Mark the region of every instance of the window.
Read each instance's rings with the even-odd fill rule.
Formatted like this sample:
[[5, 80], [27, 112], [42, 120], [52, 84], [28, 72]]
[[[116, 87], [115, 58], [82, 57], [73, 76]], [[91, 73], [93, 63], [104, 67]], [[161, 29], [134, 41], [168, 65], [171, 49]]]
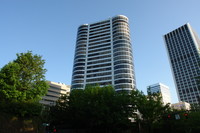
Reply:
[[132, 80], [130, 79], [119, 79], [121, 80], [117, 80], [116, 79], [115, 84], [128, 83], [132, 83]]
[[87, 73], [100, 72], [107, 71], [111, 70], [111, 67], [107, 67], [109, 68], [104, 68], [93, 70], [88, 70]]
[[106, 63], [108, 64], [102, 64], [98, 65], [88, 66], [87, 69], [97, 68], [102, 67], [111, 66], [111, 63]]
[[122, 69], [114, 71], [114, 74], [125, 73], [131, 73], [131, 71], [126, 69]]
[[105, 72], [103, 73], [99, 73], [87, 75], [87, 78], [92, 77], [96, 77], [100, 76], [111, 75], [113, 73], [109, 72]]
[[111, 80], [113, 78], [111, 77], [103, 77], [101, 78], [97, 78], [87, 79], [86, 82], [92, 82], [106, 80]]
[[105, 55], [103, 56], [96, 57], [90, 58], [87, 59], [89, 60], [87, 61], [100, 59], [107, 58], [111, 57], [111, 55]]

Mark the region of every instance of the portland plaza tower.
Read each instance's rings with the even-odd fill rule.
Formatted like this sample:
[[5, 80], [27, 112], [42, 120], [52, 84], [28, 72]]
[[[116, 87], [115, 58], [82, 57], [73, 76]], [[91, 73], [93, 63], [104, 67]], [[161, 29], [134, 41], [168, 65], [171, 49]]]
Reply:
[[71, 88], [74, 89], [84, 89], [86, 85], [93, 85], [97, 84], [101, 86], [112, 85], [116, 91], [125, 90], [129, 91], [135, 89], [135, 81], [133, 61], [132, 50], [130, 35], [129, 25], [127, 16], [119, 15], [114, 17], [113, 17], [106, 20], [90, 24], [84, 24], [79, 26], [77, 36], [75, 52], [74, 59]]

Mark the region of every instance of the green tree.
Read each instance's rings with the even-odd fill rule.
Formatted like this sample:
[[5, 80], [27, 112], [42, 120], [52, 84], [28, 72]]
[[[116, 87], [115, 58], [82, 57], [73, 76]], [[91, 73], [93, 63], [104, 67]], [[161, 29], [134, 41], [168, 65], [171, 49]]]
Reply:
[[156, 93], [150, 94], [146, 96], [144, 93], [137, 90], [133, 91], [132, 91], [130, 95], [133, 103], [135, 104], [137, 109], [139, 113], [137, 120], [137, 121], [144, 130], [145, 128], [148, 133], [152, 132], [152, 128], [153, 124], [161, 120], [164, 114], [165, 114], [170, 111], [169, 105], [163, 105], [163, 103], [161, 101], [162, 98], [159, 93]]
[[40, 115], [40, 114], [42, 107], [39, 103], [41, 96], [45, 95], [47, 91], [48, 85], [45, 79], [44, 75], [46, 71], [47, 70], [43, 68], [45, 62], [40, 55], [33, 55], [32, 52], [28, 51], [27, 53], [23, 53], [17, 54], [17, 58], [11, 62], [10, 62], [0, 69], [0, 105], [1, 111], [15, 115], [20, 116], [27, 117], [36, 116]]
[[[199, 133], [200, 129], [200, 124], [199, 126], [200, 120], [200, 111], [190, 110], [191, 111], [181, 110], [175, 110], [170, 113], [171, 117], [170, 119], [162, 119], [159, 125], [161, 130], [160, 131], [160, 132], [165, 133], [195, 133]], [[178, 119], [174, 116], [177, 115], [179, 115], [179, 117]], [[187, 116], [184, 114], [187, 113]]]
[[0, 100], [8, 102], [9, 101], [21, 102], [30, 101], [37, 101], [41, 99], [41, 96], [45, 95], [47, 91], [48, 85], [45, 80], [45, 75], [46, 69], [43, 68], [45, 62], [42, 58], [42, 57], [37, 55], [33, 55], [32, 52], [28, 51], [27, 53], [23, 53], [17, 54], [17, 59], [9, 63], [3, 67], [0, 71]]
[[68, 126], [64, 128], [72, 128], [76, 129], [85, 128], [92, 132], [96, 132], [93, 130], [100, 130], [103, 132], [108, 132], [112, 130], [117, 130], [118, 131], [123, 129], [125, 130], [131, 123], [129, 118], [132, 117], [134, 106], [129, 106], [130, 101], [129, 94], [125, 92], [118, 93], [114, 90], [112, 86], [98, 87], [100, 86], [88, 86], [83, 90], [72, 90], [70, 94], [71, 95], [67, 95], [60, 98], [55, 106], [51, 108], [52, 123], [55, 124], [62, 125], [60, 124], [66, 125]]
[[26, 132], [31, 129], [33, 133], [34, 132], [38, 132], [39, 128], [42, 129], [40, 125], [41, 125], [41, 112], [43, 107], [39, 102], [42, 96], [46, 94], [48, 86], [47, 82], [45, 81], [45, 77], [44, 75], [46, 71], [43, 67], [45, 62], [40, 55], [34, 55], [29, 50], [27, 53], [23, 53], [17, 54], [17, 58], [11, 62], [10, 62], [0, 69], [0, 113], [3, 114], [0, 118], [0, 127], [1, 131], [10, 132], [15, 132], [17, 133]]

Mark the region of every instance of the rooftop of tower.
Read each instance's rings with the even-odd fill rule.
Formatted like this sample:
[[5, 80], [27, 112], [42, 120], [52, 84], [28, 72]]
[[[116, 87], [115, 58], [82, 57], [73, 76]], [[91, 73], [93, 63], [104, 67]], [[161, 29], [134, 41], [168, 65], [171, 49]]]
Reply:
[[185, 24], [180, 26], [177, 28], [173, 30], [172, 30], [164, 35], [164, 36], [169, 34], [181, 28], [186, 25], [189, 27], [191, 27], [188, 21], [186, 24], [185, 22]]
[[84, 26], [89, 26], [87, 25], [98, 23], [109, 20], [110, 19], [112, 19], [118, 17], [123, 17], [127, 19], [128, 19], [128, 17], [124, 15], [117, 15], [113, 17], [110, 17], [107, 19], [100, 21], [99, 21], [92, 23], [88, 24], [88, 23], [80, 25], [78, 28]]

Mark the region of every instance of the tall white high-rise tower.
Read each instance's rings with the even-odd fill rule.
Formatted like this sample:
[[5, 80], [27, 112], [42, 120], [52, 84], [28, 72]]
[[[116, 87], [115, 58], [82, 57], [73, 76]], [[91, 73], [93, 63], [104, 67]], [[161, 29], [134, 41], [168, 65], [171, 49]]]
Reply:
[[119, 15], [112, 18], [102, 21], [90, 24], [81, 25], [78, 29], [74, 61], [72, 78], [71, 89], [83, 89], [87, 85], [98, 84], [102, 86], [105, 85], [113, 85], [116, 91], [123, 90], [131, 90], [135, 88], [135, 81], [133, 61], [132, 50], [130, 35], [129, 25], [127, 16]]

